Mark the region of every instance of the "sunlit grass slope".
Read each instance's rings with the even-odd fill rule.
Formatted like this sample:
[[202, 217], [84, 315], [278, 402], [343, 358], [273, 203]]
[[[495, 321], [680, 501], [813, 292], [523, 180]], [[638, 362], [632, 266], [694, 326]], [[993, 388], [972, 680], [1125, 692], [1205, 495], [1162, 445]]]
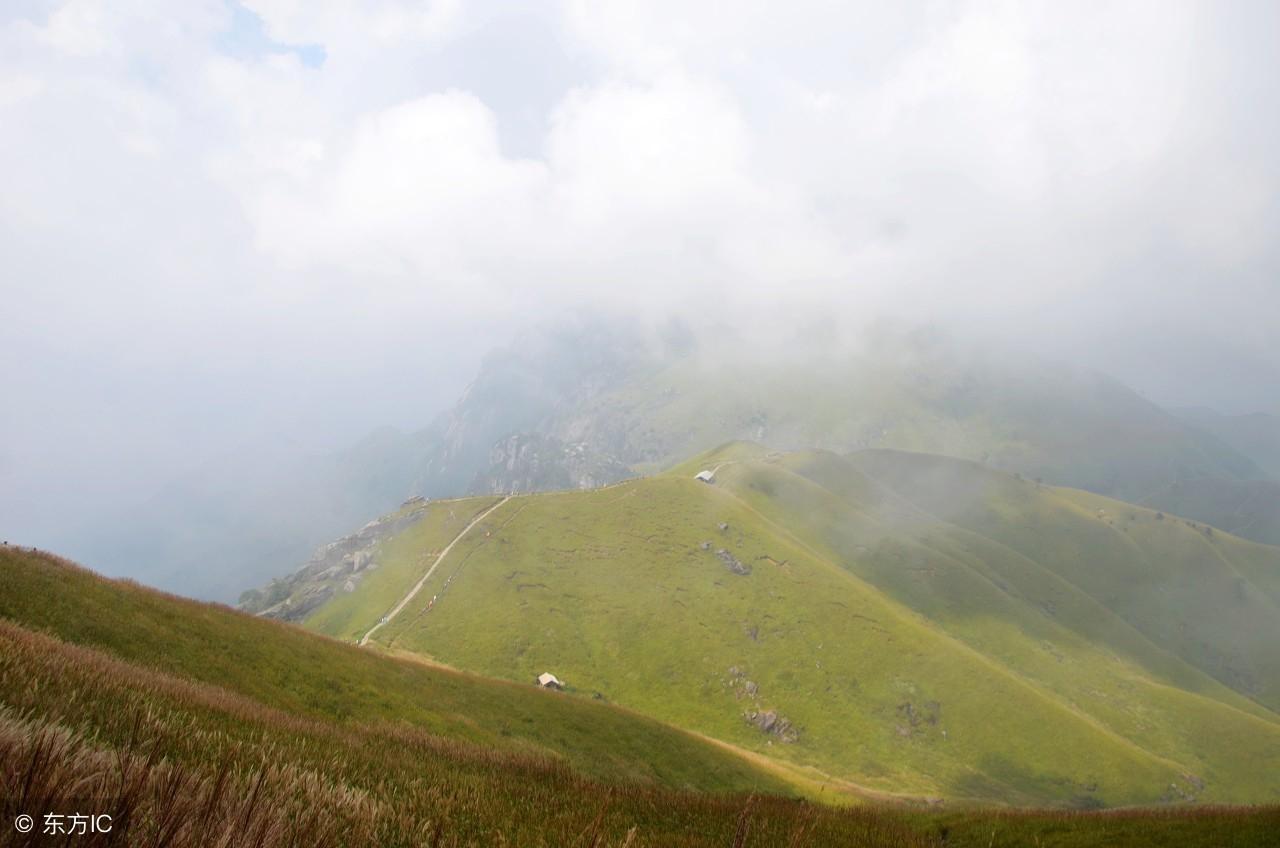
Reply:
[[[580, 695], [605, 699], [772, 758], [874, 791], [1020, 803], [1125, 804], [1188, 800], [1267, 801], [1280, 797], [1280, 720], [1272, 710], [1273, 657], [1263, 641], [1274, 626], [1271, 550], [1150, 514], [1142, 528], [1117, 529], [1096, 513], [1126, 505], [958, 464], [956, 474], [977, 492], [989, 477], [1009, 489], [987, 508], [1004, 523], [984, 524], [893, 488], [886, 466], [916, 457], [887, 453], [849, 460], [830, 454], [769, 454], [753, 445], [734, 444], [660, 476], [600, 490], [513, 498], [463, 539], [414, 602], [376, 636], [381, 644], [494, 676], [523, 681], [551, 670]], [[425, 553], [401, 537], [381, 554], [410, 577]], [[385, 597], [370, 603], [343, 636], [372, 624], [385, 610]], [[954, 508], [963, 504], [959, 483], [938, 497]], [[700, 468], [718, 468], [714, 486], [691, 479]], [[1082, 575], [1120, 574], [1111, 589]], [[1195, 581], [1206, 575], [1207, 595], [1193, 605]], [[1189, 551], [1193, 542], [1214, 554], [1197, 560]], [[1144, 592], [1130, 585], [1141, 567]]]
[[[586, 775], [605, 780], [623, 780], [715, 791], [786, 790], [787, 786], [737, 757], [685, 733], [616, 709], [544, 692], [530, 685], [500, 682], [381, 656], [274, 621], [259, 619], [220, 606], [177, 598], [120, 581], [110, 581], [53, 558], [0, 547], [0, 618], [69, 643], [96, 649], [142, 668], [222, 689], [267, 708], [310, 720], [357, 725], [393, 724], [504, 752], [530, 754], [557, 759]], [[9, 679], [2, 700], [13, 705], [23, 685], [20, 679]]]
[[[1110, 815], [889, 808], [877, 805], [835, 809], [767, 794], [751, 796], [693, 789], [784, 788], [721, 751], [645, 719], [573, 697], [403, 663], [218, 607], [184, 601], [124, 583], [103, 580], [50, 555], [0, 548], [0, 811], [7, 822], [19, 812], [112, 810], [119, 844], [260, 846], [595, 846], [879, 846], [901, 848], [956, 846], [1262, 846], [1275, 844], [1278, 808], [1133, 811]], [[6, 827], [0, 845], [28, 844]], [[581, 764], [605, 758], [596, 776], [584, 774]]]
[[341, 638], [354, 641], [364, 635], [377, 620], [393, 608], [436, 558], [440, 551], [478, 515], [498, 501], [497, 497], [478, 497], [435, 501], [424, 512], [422, 519], [400, 534], [385, 543], [378, 559], [379, 565], [364, 578], [358, 593], [340, 593], [315, 611], [305, 622], [311, 628]]

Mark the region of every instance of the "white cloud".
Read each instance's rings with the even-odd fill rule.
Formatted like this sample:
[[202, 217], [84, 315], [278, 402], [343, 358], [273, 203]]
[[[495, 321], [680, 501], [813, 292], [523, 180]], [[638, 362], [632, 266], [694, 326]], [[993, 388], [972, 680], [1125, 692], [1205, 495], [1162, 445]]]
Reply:
[[501, 248], [505, 239], [524, 240], [519, 227], [537, 225], [530, 204], [546, 179], [544, 165], [506, 159], [500, 152], [494, 117], [477, 98], [459, 91], [429, 95], [359, 119], [349, 132], [324, 143], [323, 149], [334, 151], [301, 179], [271, 181], [250, 201], [251, 215], [262, 248], [291, 266], [337, 265], [359, 272], [410, 273], [426, 282], [466, 273], [470, 262], [484, 262], [486, 253]]
[[370, 41], [381, 45], [396, 42], [420, 43], [437, 41], [455, 33], [463, 17], [462, 0], [284, 0], [247, 0], [245, 5], [260, 16], [269, 35], [279, 42], [290, 44], [320, 44], [333, 53], [352, 48], [364, 53]]
[[4, 77], [0, 77], [0, 109], [21, 104], [38, 96], [43, 92], [44, 86], [40, 78], [31, 74], [18, 73]]
[[[1280, 223], [1280, 62], [1268, 39], [1280, 14], [1270, 7], [1186, 2], [862, 4], [828, 2], [720, 4], [693, 0], [542, 3], [248, 0], [249, 15], [220, 0], [51, 0], [0, 15], [0, 249], [7, 260], [2, 290], [12, 329], [0, 340], [0, 378], [22, 381], [24, 410], [78, 394], [89, 373], [105, 385], [130, 385], [144, 373], [200, 384], [249, 431], [303, 417], [315, 427], [338, 415], [370, 425], [407, 413], [404, 385], [370, 379], [411, 348], [445, 375], [469, 370], [450, 353], [572, 304], [595, 301], [630, 309], [684, 308], [699, 315], [813, 309], [858, 321], [880, 311], [958, 322], [1095, 358], [1123, 372], [1142, 345], [1156, 362], [1175, 338], [1197, 338], [1199, 351], [1231, 348], [1279, 372], [1276, 228]], [[210, 429], [199, 401], [142, 391], [129, 395], [145, 408], [112, 420], [86, 400], [79, 410], [135, 445], [139, 417], [154, 425], [157, 469], [198, 431], [214, 451], [231, 439], [232, 422]], [[57, 445], [57, 426], [35, 418], [22, 425], [0, 420], [0, 442]], [[316, 44], [326, 53], [318, 67], [285, 47]], [[512, 39], [527, 37], [520, 74], [512, 80]], [[360, 404], [325, 406], [324, 394], [359, 395]], [[1095, 340], [1123, 337], [1130, 346], [1113, 356]]]
[[101, 0], [75, 0], [56, 10], [49, 18], [47, 26], [41, 32], [42, 39], [59, 52], [76, 56], [92, 56], [103, 52], [110, 46], [105, 31], [106, 15]]

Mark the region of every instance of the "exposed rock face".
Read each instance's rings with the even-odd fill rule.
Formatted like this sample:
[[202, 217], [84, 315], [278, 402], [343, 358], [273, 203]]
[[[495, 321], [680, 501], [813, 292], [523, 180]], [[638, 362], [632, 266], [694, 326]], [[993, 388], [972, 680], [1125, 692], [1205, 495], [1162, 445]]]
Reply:
[[789, 744], [798, 741], [801, 732], [790, 720], [779, 714], [776, 709], [765, 709], [755, 705], [761, 700], [761, 689], [757, 683], [747, 678], [745, 669], [734, 666], [729, 668], [729, 686], [738, 700], [749, 700], [753, 705], [742, 713], [743, 718], [762, 732]]
[[762, 732], [776, 737], [785, 743], [793, 743], [799, 740], [799, 731], [789, 720], [782, 716], [775, 710], [757, 710], [753, 709], [745, 712], [744, 717], [746, 721], [756, 727]]
[[[487, 357], [477, 377], [456, 404], [421, 431], [402, 437], [382, 452], [352, 458], [358, 471], [339, 488], [326, 482], [315, 489], [363, 505], [355, 514], [365, 516], [390, 509], [410, 491], [433, 497], [598, 487], [634, 476], [627, 463], [654, 458], [631, 446], [631, 419], [608, 415], [591, 405], [593, 400], [658, 367], [646, 341], [626, 328], [594, 322], [531, 335]], [[313, 608], [324, 600], [315, 584], [304, 590], [295, 575], [240, 595], [241, 608], [261, 613], [291, 597]], [[323, 556], [318, 552], [298, 573], [310, 571]], [[424, 502], [417, 496], [405, 500], [401, 507], [411, 509]], [[289, 606], [290, 618], [306, 613]], [[304, 603], [299, 592], [314, 592]]]
[[716, 555], [729, 571], [735, 574], [746, 576], [751, 573], [751, 567], [747, 564], [742, 563], [737, 559], [726, 549], [721, 548], [716, 551]]
[[632, 325], [593, 320], [528, 334], [509, 347], [487, 355], [476, 378], [452, 409], [440, 416], [424, 434], [431, 447], [416, 460], [420, 492], [433, 496], [570, 488], [603, 485], [632, 475], [626, 465], [643, 459], [632, 446], [628, 428], [635, 424], [631, 419], [604, 414], [613, 407], [596, 408], [596, 400], [659, 367], [651, 346]]
[[1206, 783], [1202, 778], [1190, 773], [1179, 775], [1183, 785], [1176, 782], [1171, 783], [1162, 797], [1164, 803], [1191, 803], [1197, 801], [1199, 794], [1205, 789]]
[[287, 577], [274, 580], [264, 589], [247, 591], [241, 596], [240, 609], [259, 615], [293, 621], [301, 620], [340, 591], [352, 593], [366, 574], [377, 566], [375, 558], [377, 545], [383, 540], [400, 532], [418, 521], [425, 513], [428, 502], [420, 498], [407, 502], [402, 510], [392, 515], [368, 523], [358, 531], [321, 547], [306, 564]]
[[941, 704], [936, 701], [926, 701], [921, 706], [909, 701], [898, 704], [896, 711], [899, 720], [895, 727], [898, 735], [907, 739], [923, 728], [937, 726], [941, 716]]
[[612, 457], [593, 450], [581, 442], [566, 444], [556, 437], [534, 433], [516, 433], [499, 440], [490, 448], [488, 469], [478, 473], [469, 488], [474, 492], [524, 492], [597, 487], [620, 481], [634, 475], [625, 465]]

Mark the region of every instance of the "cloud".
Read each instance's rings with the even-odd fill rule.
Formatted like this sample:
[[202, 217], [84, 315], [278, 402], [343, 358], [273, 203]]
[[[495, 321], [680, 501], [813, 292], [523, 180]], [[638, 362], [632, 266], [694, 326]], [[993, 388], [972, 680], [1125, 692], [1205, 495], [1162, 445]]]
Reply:
[[439, 40], [453, 34], [463, 19], [462, 3], [458, 0], [377, 0], [356, 3], [349, 0], [321, 0], [314, 2], [299, 0], [249, 0], [244, 4], [260, 17], [268, 34], [278, 42], [292, 44], [321, 44], [330, 52], [341, 52], [349, 48], [364, 53], [371, 44], [381, 45], [398, 42], [421, 43]]
[[[1200, 398], [1241, 408], [1279, 389], [1280, 245], [1280, 62], [1268, 38], [1280, 25], [1275, 4], [1153, 3], [740, 4], [730, 16], [714, 2], [507, 3], [407, 2], [36, 0], [0, 11], [0, 245], [8, 329], [0, 341], [0, 376], [13, 399], [0, 422], [6, 491], [26, 490], [31, 506], [0, 500], [0, 513], [55, 516], [50, 504], [90, 458], [103, 469], [92, 493], [121, 497], [120, 478], [141, 491], [180, 465], [271, 429], [309, 429], [330, 443], [390, 420], [410, 426], [447, 401], [483, 349], [527, 322], [592, 303], [621, 311], [805, 324], [815, 314], [854, 325], [882, 314], [945, 324], [1101, 366], [1172, 402]], [[95, 421], [95, 440], [67, 421]]]
[[281, 261], [291, 265], [338, 264], [356, 272], [415, 273], [445, 279], [465, 272], [501, 239], [521, 237], [521, 227], [536, 222], [527, 207], [545, 184], [545, 168], [540, 162], [509, 160], [500, 153], [494, 117], [482, 102], [467, 93], [453, 91], [421, 97], [360, 118], [349, 132], [306, 151], [317, 160], [314, 172], [268, 184], [248, 202], [261, 247]]

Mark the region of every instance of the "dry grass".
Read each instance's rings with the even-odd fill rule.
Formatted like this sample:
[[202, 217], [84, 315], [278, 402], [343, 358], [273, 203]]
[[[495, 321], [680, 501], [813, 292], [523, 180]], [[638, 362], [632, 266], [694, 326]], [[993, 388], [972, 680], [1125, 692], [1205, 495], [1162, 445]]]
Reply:
[[[21, 811], [38, 818], [46, 812], [109, 813], [115, 823], [112, 837], [78, 837], [75, 845], [216, 846], [462, 846], [723, 846], [808, 845], [923, 846], [935, 843], [892, 817], [867, 810], [830, 810], [787, 798], [682, 792], [648, 784], [604, 783], [581, 776], [560, 761], [543, 755], [500, 750], [436, 736], [406, 725], [338, 723], [295, 716], [219, 688], [178, 678], [0, 621], [0, 812], [8, 823]], [[0, 845], [50, 844], [2, 827]]]

